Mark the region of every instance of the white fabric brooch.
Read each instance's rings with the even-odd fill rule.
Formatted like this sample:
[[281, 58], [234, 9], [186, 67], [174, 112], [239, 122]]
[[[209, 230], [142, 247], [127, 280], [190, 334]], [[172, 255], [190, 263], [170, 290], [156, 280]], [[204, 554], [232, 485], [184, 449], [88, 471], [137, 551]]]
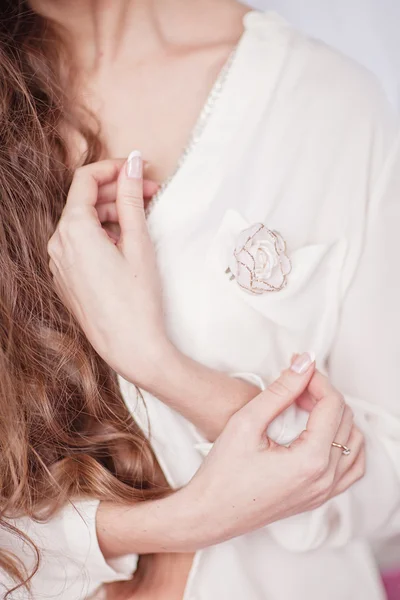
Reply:
[[287, 278], [291, 271], [291, 262], [286, 253], [286, 243], [278, 232], [270, 230], [261, 223], [257, 223], [244, 230], [239, 234], [234, 251], [234, 256], [236, 264], [234, 273], [229, 267], [225, 273], [231, 274], [231, 279], [235, 279], [239, 286], [250, 293], [259, 295], [269, 292], [275, 292], [284, 289], [287, 284]]

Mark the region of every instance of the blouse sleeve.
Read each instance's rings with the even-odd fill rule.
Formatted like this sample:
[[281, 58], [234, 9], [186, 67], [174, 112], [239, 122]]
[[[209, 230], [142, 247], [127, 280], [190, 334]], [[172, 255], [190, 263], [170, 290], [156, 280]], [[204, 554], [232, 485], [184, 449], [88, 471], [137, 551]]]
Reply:
[[346, 544], [350, 539], [359, 537], [373, 539], [385, 538], [400, 532], [400, 275], [400, 144], [398, 140], [374, 191], [367, 215], [363, 248], [356, 272], [343, 303], [337, 336], [330, 356], [328, 368], [331, 381], [345, 396], [348, 403], [353, 409], [356, 421], [365, 434], [367, 462], [365, 477], [345, 492], [314, 511], [272, 524], [268, 529], [278, 543], [292, 550], [305, 551], [325, 545], [337, 547]]
[[[54, 598], [58, 600], [81, 600], [91, 594], [101, 585], [105, 583], [131, 579], [137, 567], [138, 556], [134, 554], [110, 561], [106, 561], [99, 546], [96, 530], [96, 515], [99, 504], [99, 500], [86, 500], [67, 505], [47, 523], [39, 523], [26, 517], [10, 522], [25, 534], [37, 547], [40, 553], [40, 564], [39, 569], [32, 579], [32, 598]], [[30, 546], [15, 536], [0, 530], [1, 546], [20, 559], [29, 574], [35, 565], [35, 557]], [[0, 572], [0, 592], [13, 587], [15, 583], [7, 579], [6, 574]]]

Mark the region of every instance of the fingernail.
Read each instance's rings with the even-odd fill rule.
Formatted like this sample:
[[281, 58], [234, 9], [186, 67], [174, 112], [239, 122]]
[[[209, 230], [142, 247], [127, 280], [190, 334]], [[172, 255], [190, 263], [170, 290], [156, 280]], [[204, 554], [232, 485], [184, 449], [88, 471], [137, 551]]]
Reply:
[[142, 156], [140, 152], [135, 150], [131, 152], [128, 158], [127, 163], [127, 174], [128, 178], [141, 179], [143, 172], [143, 163]]
[[290, 369], [298, 374], [304, 374], [309, 368], [315, 360], [315, 352], [307, 352], [300, 355], [296, 355], [293, 360]]

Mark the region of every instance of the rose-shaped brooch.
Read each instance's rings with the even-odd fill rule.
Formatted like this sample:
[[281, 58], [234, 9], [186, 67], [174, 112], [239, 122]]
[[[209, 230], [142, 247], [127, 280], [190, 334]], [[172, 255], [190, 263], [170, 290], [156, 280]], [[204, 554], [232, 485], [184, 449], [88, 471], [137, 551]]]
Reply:
[[270, 230], [261, 223], [256, 223], [239, 234], [234, 252], [236, 263], [236, 273], [232, 273], [231, 268], [227, 269], [226, 273], [231, 275], [231, 279], [236, 279], [239, 286], [250, 293], [259, 295], [268, 292], [274, 292], [282, 290], [287, 284], [287, 277], [291, 271], [291, 263], [286, 253], [286, 243], [278, 232]]

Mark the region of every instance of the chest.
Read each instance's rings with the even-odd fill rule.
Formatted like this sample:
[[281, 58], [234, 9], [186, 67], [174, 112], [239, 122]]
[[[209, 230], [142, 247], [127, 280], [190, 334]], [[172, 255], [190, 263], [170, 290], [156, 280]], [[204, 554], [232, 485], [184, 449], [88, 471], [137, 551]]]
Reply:
[[100, 69], [95, 78], [89, 82], [86, 92], [87, 103], [99, 121], [105, 152], [108, 156], [119, 157], [127, 156], [132, 149], [139, 148], [148, 164], [148, 176], [160, 182], [168, 178], [174, 171], [214, 83], [231, 49], [229, 45], [225, 44], [201, 51], [168, 56], [156, 61], [147, 60], [142, 64], [132, 63], [127, 60], [121, 60], [111, 68]]

